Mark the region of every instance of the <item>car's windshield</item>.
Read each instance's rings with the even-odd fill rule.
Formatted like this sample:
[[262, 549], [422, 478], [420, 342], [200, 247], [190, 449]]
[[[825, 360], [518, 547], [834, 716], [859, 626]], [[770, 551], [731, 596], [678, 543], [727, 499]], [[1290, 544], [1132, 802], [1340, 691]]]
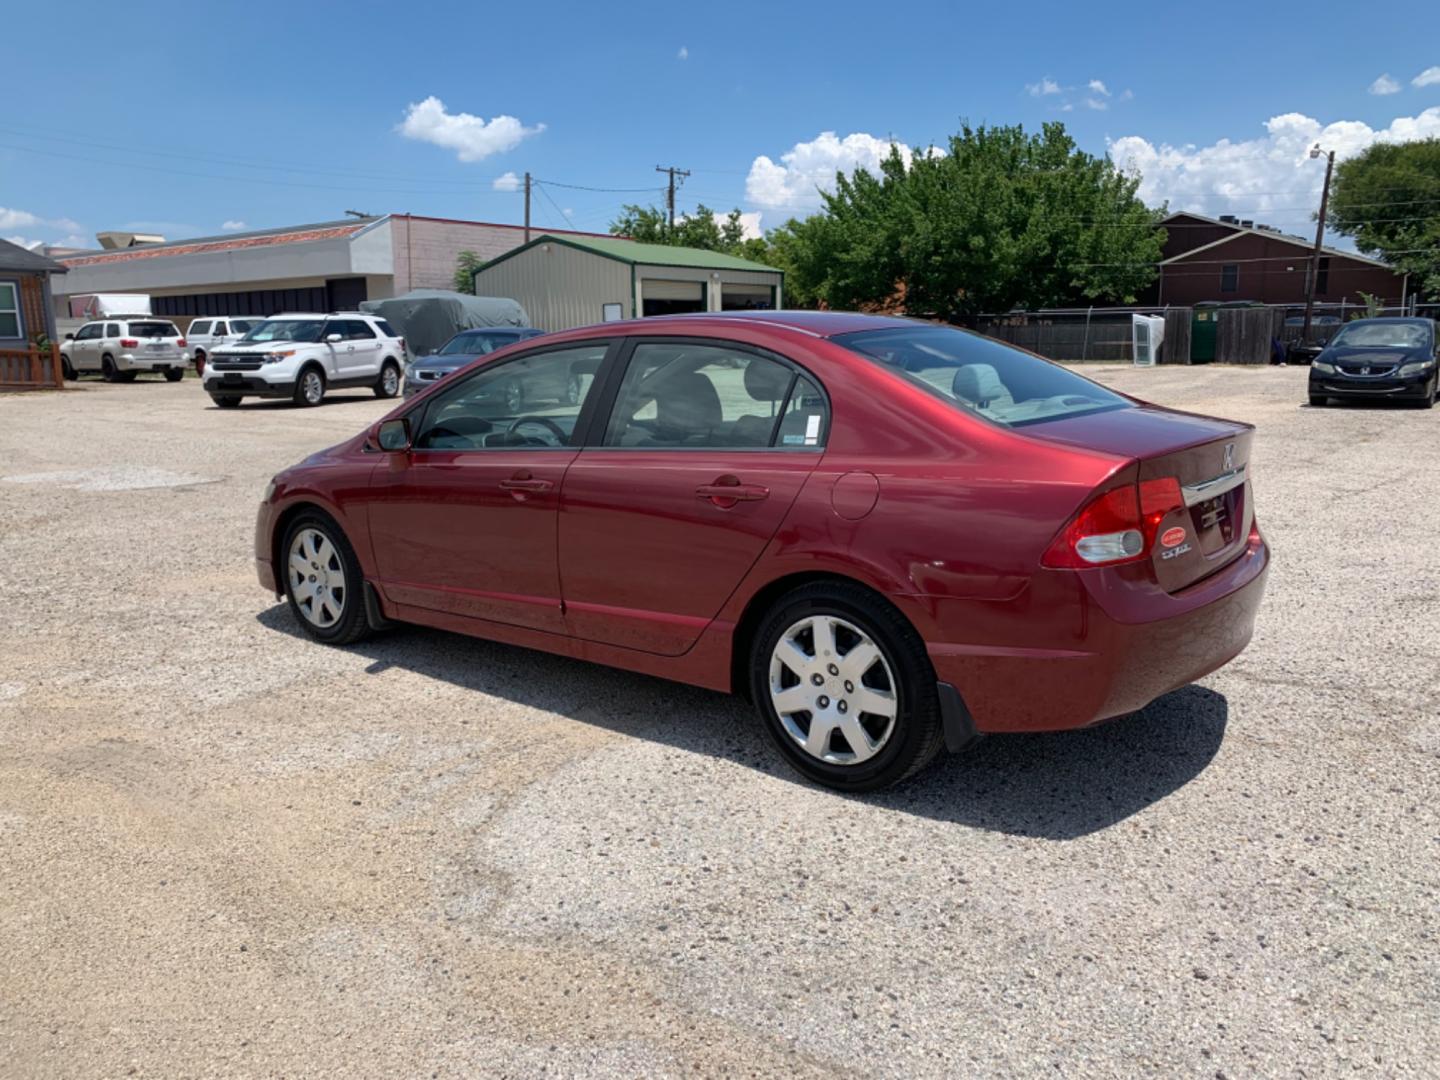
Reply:
[[449, 340], [439, 351], [439, 355], [468, 354], [485, 355], [516, 340], [513, 336], [484, 333], [461, 333]]
[[1128, 400], [1072, 372], [1013, 347], [978, 334], [947, 327], [920, 325], [839, 335], [833, 340], [895, 371], [898, 375], [960, 408], [1006, 426], [1022, 426], [1098, 411], [1132, 407]]
[[1422, 348], [1429, 345], [1429, 328], [1422, 323], [1406, 323], [1368, 322], [1362, 321], [1348, 324], [1332, 338], [1331, 345], [1338, 347], [1383, 347]]
[[311, 343], [320, 342], [325, 320], [321, 319], [272, 319], [261, 322], [248, 331], [240, 341], [245, 342], [262, 343], [273, 342], [294, 342]]

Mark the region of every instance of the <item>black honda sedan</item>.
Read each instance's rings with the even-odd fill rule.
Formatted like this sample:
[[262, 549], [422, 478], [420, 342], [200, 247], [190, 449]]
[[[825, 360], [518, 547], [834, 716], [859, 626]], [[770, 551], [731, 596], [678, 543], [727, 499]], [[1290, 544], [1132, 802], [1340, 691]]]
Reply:
[[1369, 318], [1348, 322], [1330, 341], [1310, 367], [1308, 390], [1311, 406], [1323, 406], [1332, 398], [1408, 400], [1430, 409], [1437, 398], [1437, 361], [1440, 357], [1435, 320], [1419, 318]]

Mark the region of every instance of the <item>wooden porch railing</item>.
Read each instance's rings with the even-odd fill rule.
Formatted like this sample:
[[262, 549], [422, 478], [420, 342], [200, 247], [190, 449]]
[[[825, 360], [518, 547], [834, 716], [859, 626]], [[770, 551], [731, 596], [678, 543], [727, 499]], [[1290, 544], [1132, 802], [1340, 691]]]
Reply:
[[52, 344], [45, 348], [33, 345], [24, 350], [0, 349], [0, 390], [31, 389], [60, 389], [64, 386], [62, 367], [58, 345]]

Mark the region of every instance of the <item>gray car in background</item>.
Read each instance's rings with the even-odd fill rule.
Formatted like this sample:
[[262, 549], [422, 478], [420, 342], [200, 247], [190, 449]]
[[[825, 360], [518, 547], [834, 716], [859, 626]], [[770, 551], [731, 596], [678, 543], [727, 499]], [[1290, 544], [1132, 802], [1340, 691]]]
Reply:
[[[456, 334], [436, 352], [416, 359], [405, 367], [404, 397], [408, 398], [478, 358], [519, 341], [539, 336], [544, 332], [533, 328], [503, 327], [483, 327], [464, 330]], [[576, 385], [576, 401], [580, 384]], [[565, 388], [558, 388], [563, 395]]]

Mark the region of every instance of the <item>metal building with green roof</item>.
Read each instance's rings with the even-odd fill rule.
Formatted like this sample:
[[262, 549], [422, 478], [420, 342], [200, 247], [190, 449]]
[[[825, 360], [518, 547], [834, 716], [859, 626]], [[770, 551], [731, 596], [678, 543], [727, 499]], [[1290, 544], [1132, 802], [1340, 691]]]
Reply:
[[783, 298], [783, 272], [763, 264], [713, 251], [636, 242], [625, 239], [543, 234], [478, 268], [474, 274], [475, 294], [516, 299], [529, 314], [534, 326], [549, 332], [633, 317], [706, 311], [779, 309]]

